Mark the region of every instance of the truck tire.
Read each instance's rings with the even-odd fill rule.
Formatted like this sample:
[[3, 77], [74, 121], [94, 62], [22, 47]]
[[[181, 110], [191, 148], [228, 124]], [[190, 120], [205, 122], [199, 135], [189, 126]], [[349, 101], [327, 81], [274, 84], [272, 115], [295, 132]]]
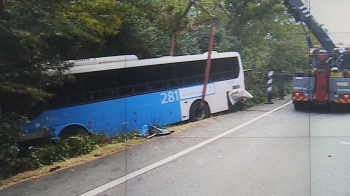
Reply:
[[337, 105], [335, 103], [331, 103], [330, 106], [330, 112], [333, 113], [337, 111]]
[[293, 105], [294, 103], [294, 109], [297, 111], [299, 111], [303, 109], [303, 104], [298, 102], [294, 102]]

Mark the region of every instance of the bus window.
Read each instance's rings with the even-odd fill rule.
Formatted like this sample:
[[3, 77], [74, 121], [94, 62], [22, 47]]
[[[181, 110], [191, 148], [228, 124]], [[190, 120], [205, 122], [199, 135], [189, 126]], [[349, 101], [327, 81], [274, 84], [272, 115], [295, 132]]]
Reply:
[[231, 59], [231, 64], [233, 71], [233, 78], [235, 79], [239, 77], [240, 67], [239, 62], [237, 57], [235, 58], [231, 58], [230, 61]]
[[176, 70], [180, 79], [180, 84], [185, 85], [192, 85], [196, 84], [197, 81], [201, 81], [202, 80], [205, 73], [206, 60], [202, 60], [198, 61], [193, 61], [187, 62], [177, 63]]
[[101, 100], [113, 97], [115, 96], [115, 89], [116, 85], [115, 76], [113, 72], [114, 71], [101, 71], [99, 72], [87, 73], [82, 76], [83, 84], [83, 89], [85, 93], [85, 100], [88, 101], [92, 101]]
[[175, 73], [174, 66], [173, 64], [170, 64], [166, 65], [155, 65], [144, 68], [146, 69], [147, 81], [151, 83], [154, 82], [177, 79]]
[[74, 82], [65, 82], [62, 86], [58, 86], [52, 85], [47, 87], [47, 92], [54, 94], [54, 98], [53, 96], [48, 102], [48, 105], [50, 108], [55, 107], [66, 106], [71, 104], [75, 104], [82, 103], [83, 101], [81, 79], [81, 74], [77, 74], [79, 75], [75, 75], [76, 81]]
[[210, 77], [212, 81], [219, 81], [227, 79], [232, 79], [233, 77], [233, 71], [232, 73], [233, 68], [232, 68], [230, 59], [224, 58], [226, 59], [216, 59], [212, 60], [212, 62], [210, 72]]
[[154, 84], [160, 88], [175, 87], [176, 85], [177, 84], [173, 82], [176, 81], [176, 74], [174, 66], [174, 64], [169, 64], [167, 65], [159, 65], [149, 66], [145, 68], [146, 70], [146, 75], [148, 84], [149, 83]]
[[200, 60], [201, 61], [186, 62], [178, 63], [177, 65], [177, 69], [178, 77], [181, 78], [186, 78], [191, 77], [200, 76], [204, 75], [205, 71], [206, 61]]
[[144, 68], [142, 67], [139, 67], [135, 68], [127, 69], [125, 75], [124, 80], [125, 86], [129, 86], [134, 85], [146, 83], [145, 76]]
[[86, 100], [89, 101], [94, 101], [95, 100], [95, 96], [94, 93], [87, 93], [86, 96]]
[[[113, 89], [116, 87], [115, 75], [114, 75], [113, 71], [99, 71], [101, 72], [97, 72], [87, 73], [82, 76], [83, 84], [83, 89], [86, 94], [87, 101], [104, 99], [109, 97], [112, 96]], [[92, 99], [92, 95], [94, 96]]]
[[39, 116], [42, 112], [43, 110], [44, 112], [44, 108], [45, 108], [42, 102], [38, 102], [40, 103], [37, 103], [32, 107], [29, 109], [24, 111], [24, 116], [25, 116], [29, 119], [27, 120], [32, 120]]
[[211, 81], [219, 81], [227, 79], [234, 79], [238, 77], [239, 75], [239, 65], [238, 58], [229, 58], [231, 59], [226, 58], [224, 59], [216, 59], [212, 60], [211, 68], [210, 71], [210, 75]]
[[47, 87], [47, 91], [54, 94], [58, 96], [62, 96], [75, 94], [80, 93], [82, 92], [81, 83], [81, 74], [77, 75], [75, 75], [76, 81], [74, 82], [66, 82], [61, 86], [56, 85], [52, 85]]
[[119, 88], [121, 97], [122, 96], [136, 94], [138, 94], [147, 91], [147, 89], [145, 71], [143, 67], [135, 67], [137, 68], [121, 69], [115, 71], [117, 83], [117, 87]]

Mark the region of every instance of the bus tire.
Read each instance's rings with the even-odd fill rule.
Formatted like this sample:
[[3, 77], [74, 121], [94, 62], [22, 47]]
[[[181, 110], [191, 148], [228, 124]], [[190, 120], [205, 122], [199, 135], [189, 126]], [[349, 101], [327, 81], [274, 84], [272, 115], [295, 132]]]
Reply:
[[192, 122], [204, 119], [209, 117], [210, 115], [210, 110], [208, 105], [205, 101], [202, 108], [201, 105], [201, 100], [195, 100], [197, 101], [193, 102], [190, 108], [190, 119]]
[[60, 134], [59, 136], [62, 138], [66, 138], [82, 135], [87, 135], [88, 133], [83, 127], [75, 125], [76, 126], [69, 126], [63, 129]]

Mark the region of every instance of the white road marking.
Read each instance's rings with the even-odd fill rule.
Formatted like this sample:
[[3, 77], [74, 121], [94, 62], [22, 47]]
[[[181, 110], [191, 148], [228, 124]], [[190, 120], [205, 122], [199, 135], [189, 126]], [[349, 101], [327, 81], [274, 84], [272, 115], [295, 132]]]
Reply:
[[348, 142], [339, 141], [339, 143], [346, 145], [350, 145], [350, 143]]
[[232, 129], [211, 138], [195, 145], [180, 152], [168, 157], [164, 159], [147, 166], [124, 176], [108, 183], [96, 188], [89, 191], [78, 196], [93, 196], [103, 192], [107, 190], [123, 183], [131, 179], [140, 175], [156, 168], [176, 159], [195, 150], [208, 144], [212, 142], [236, 131], [262, 118], [271, 114], [292, 103], [293, 102], [289, 102], [285, 104], [255, 118], [236, 127]]

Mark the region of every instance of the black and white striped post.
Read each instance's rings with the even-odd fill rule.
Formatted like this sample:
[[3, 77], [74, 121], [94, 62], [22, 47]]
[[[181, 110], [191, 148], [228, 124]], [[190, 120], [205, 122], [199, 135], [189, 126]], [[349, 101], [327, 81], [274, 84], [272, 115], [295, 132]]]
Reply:
[[273, 75], [274, 71], [272, 69], [270, 70], [269, 70], [268, 74], [267, 89], [267, 104], [273, 104], [272, 101], [272, 94], [273, 96], [272, 91], [273, 79]]

